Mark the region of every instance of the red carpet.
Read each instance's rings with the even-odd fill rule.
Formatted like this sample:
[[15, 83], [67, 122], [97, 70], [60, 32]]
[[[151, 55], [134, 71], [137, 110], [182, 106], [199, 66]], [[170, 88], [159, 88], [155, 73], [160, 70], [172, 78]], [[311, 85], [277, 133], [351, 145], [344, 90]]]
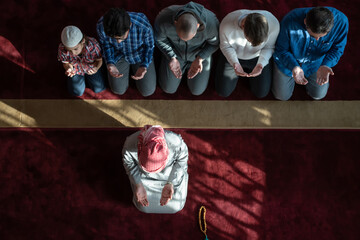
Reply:
[[186, 205], [182, 211], [174, 215], [142, 214], [132, 204], [129, 183], [121, 161], [121, 149], [126, 136], [132, 133], [135, 129], [89, 130], [60, 130], [36, 129], [32, 130], [4, 129], [0, 131], [1, 146], [0, 159], [0, 239], [199, 239], [205, 239], [199, 229], [197, 215], [201, 204], [207, 207], [208, 239], [318, 239], [339, 239], [356, 240], [360, 234], [359, 225], [360, 206], [359, 177], [360, 165], [358, 155], [359, 131], [297, 130], [174, 130], [182, 135], [189, 147], [189, 191]]
[[[173, 4], [183, 4], [189, 1], [179, 0], [159, 1], [155, 0], [147, 1], [123, 1], [116, 3], [109, 0], [100, 1], [70, 0], [56, 1], [30, 0], [28, 1], [1, 1], [0, 6], [2, 12], [0, 16], [0, 65], [2, 70], [0, 77], [2, 85], [0, 89], [0, 98], [16, 98], [56, 99], [71, 98], [67, 93], [65, 77], [61, 64], [57, 61], [56, 56], [62, 28], [67, 25], [76, 25], [90, 36], [97, 37], [95, 26], [98, 19], [111, 7], [117, 6], [125, 8], [130, 11], [144, 12], [152, 24], [156, 16], [161, 9]], [[356, 63], [360, 40], [359, 36], [360, 26], [357, 1], [315, 1], [307, 0], [303, 1], [267, 0], [252, 1], [248, 2], [227, 0], [217, 1], [210, 1], [201, 0], [197, 1], [215, 13], [220, 21], [229, 12], [240, 9], [262, 9], [270, 11], [280, 20], [289, 11], [295, 8], [322, 5], [332, 6], [337, 8], [348, 16], [350, 23], [350, 30], [345, 53], [340, 62], [334, 69], [335, 75], [331, 79], [329, 92], [325, 100], [358, 100], [360, 95], [360, 83], [357, 79], [360, 73]], [[192, 97], [184, 83], [175, 95], [164, 94], [159, 88], [149, 99], [199, 99], [203, 100], [224, 99], [217, 95], [214, 89], [213, 73], [208, 88], [201, 97]], [[132, 81], [132, 85], [126, 94], [120, 97], [112, 94], [108, 91], [96, 95], [87, 90], [84, 98], [91, 98], [112, 99], [116, 98], [133, 99], [142, 99], [141, 95], [136, 90]], [[255, 99], [247, 88], [245, 83], [240, 83], [236, 91], [227, 99], [234, 100]], [[298, 86], [294, 93], [293, 100], [309, 100], [304, 89]], [[155, 63], [158, 64], [159, 51], [155, 51]], [[267, 99], [274, 99], [270, 93]]]
[[[142, 214], [131, 204], [132, 195], [128, 179], [121, 163], [121, 150], [126, 136], [130, 135], [135, 129], [72, 129], [0, 129], [0, 240], [35, 239], [146, 239], [205, 239], [198, 226], [198, 211], [201, 205], [205, 205], [207, 209], [208, 238], [212, 240], [272, 239], [276, 240], [333, 239], [356, 240], [360, 234], [360, 183], [359, 145], [360, 135], [358, 130], [201, 130], [173, 129], [183, 136], [189, 147], [189, 189], [187, 203], [182, 211], [174, 215]], [[0, 99], [59, 99], [72, 98], [68, 95], [62, 67], [56, 58], [61, 29], [67, 25], [78, 25], [87, 35], [96, 37], [95, 25], [98, 19], [111, 7], [117, 6], [146, 14], [152, 24], [160, 9], [173, 4], [182, 4], [188, 2], [183, 0], [156, 1], [104, 1], [66, 0], [58, 1], [31, 0], [27, 1], [1, 1], [0, 48], [1, 84]], [[196, 1], [216, 13], [220, 21], [227, 13], [239, 9], [266, 9], [280, 19], [293, 8], [323, 5], [336, 7], [348, 16], [350, 23], [350, 30], [344, 56], [335, 68], [326, 100], [359, 100], [360, 92], [359, 69], [356, 65], [360, 39], [359, 7], [357, 1], [290, 1], [280, 0], [236, 1], [231, 0], [213, 1]], [[164, 93], [159, 89], [147, 99], [160, 99], [223, 100], [214, 91], [214, 80], [211, 76], [208, 88], [202, 96], [193, 97], [183, 83], [176, 94], [170, 95]], [[120, 97], [112, 94], [108, 91], [98, 94], [86, 91], [84, 98], [114, 99], [143, 99], [132, 84], [125, 95]], [[228, 100], [254, 100], [245, 83], [240, 83]], [[309, 100], [303, 87], [297, 86], [292, 100]], [[159, 51], [155, 50], [155, 63], [158, 64]], [[273, 100], [270, 93], [266, 100]]]

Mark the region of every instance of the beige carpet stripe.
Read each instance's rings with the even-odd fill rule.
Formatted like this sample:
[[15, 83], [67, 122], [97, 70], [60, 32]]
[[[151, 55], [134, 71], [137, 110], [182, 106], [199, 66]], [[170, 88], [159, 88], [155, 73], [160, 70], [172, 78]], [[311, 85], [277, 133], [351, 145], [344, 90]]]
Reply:
[[165, 100], [35, 100], [13, 100], [5, 99], [0, 101], [0, 128], [18, 127], [23, 128], [106, 128], [133, 127], [141, 127], [146, 124], [158, 124], [168, 128], [202, 128], [209, 129], [213, 128], [228, 129], [252, 129], [256, 128], [267, 129], [275, 128], [279, 129], [360, 129], [360, 101], [289, 101], [285, 102], [277, 101], [213, 101]]

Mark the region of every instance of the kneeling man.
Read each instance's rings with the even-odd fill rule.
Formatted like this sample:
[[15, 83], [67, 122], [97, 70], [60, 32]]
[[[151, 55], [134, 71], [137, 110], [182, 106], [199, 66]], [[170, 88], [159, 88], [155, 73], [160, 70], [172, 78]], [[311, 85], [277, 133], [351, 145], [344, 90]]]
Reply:
[[184, 207], [187, 195], [188, 177], [187, 169], [188, 167], [188, 148], [181, 136], [170, 131], [166, 131], [160, 126], [156, 126], [146, 125], [143, 129], [129, 136], [126, 140], [123, 149], [123, 163], [126, 171], [129, 177], [133, 193], [133, 204], [141, 211], [147, 213], [175, 213], [179, 211]]

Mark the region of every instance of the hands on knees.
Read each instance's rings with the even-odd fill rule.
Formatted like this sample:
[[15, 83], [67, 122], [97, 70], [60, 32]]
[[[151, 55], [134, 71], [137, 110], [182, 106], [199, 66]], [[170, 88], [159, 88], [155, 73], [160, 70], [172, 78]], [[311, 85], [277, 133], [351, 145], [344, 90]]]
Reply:
[[[146, 207], [149, 206], [149, 202], [147, 198], [147, 194], [145, 189], [142, 183], [140, 183], [136, 185], [136, 187], [135, 194], [137, 202], [139, 202], [142, 206]], [[171, 200], [174, 193], [174, 191], [173, 184], [169, 183], [167, 183], [164, 187], [162, 191], [162, 193], [160, 201], [160, 205], [163, 206], [164, 206]]]

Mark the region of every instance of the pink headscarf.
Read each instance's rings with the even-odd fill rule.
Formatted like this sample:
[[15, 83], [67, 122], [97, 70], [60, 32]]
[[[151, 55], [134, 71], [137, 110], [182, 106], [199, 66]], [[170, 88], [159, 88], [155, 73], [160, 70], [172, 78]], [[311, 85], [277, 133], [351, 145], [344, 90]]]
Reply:
[[138, 137], [138, 155], [139, 161], [141, 166], [145, 171], [154, 173], [159, 172], [165, 168], [167, 162], [168, 154], [168, 148], [166, 143], [164, 130], [161, 126], [157, 126], [145, 125], [141, 131]]

